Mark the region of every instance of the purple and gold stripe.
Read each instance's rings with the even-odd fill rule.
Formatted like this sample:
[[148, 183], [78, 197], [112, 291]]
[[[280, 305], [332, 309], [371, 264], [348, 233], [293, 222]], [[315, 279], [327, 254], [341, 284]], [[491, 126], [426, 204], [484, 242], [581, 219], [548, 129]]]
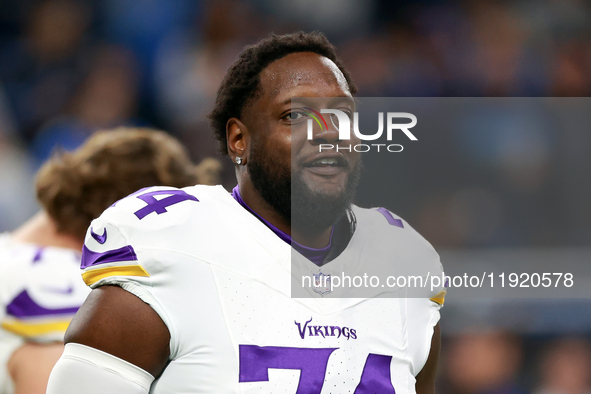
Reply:
[[131, 261], [137, 261], [137, 256], [132, 246], [128, 245], [122, 247], [118, 249], [110, 250], [103, 252], [94, 252], [90, 250], [84, 244], [82, 252], [81, 266], [82, 270], [91, 266], [114, 262]]
[[139, 264], [134, 265], [116, 266], [92, 269], [82, 273], [82, 277], [85, 283], [89, 286], [97, 282], [102, 279], [113, 276], [129, 276], [150, 277], [149, 273]]
[[17, 335], [30, 338], [44, 335], [57, 333], [63, 335], [70, 324], [71, 318], [47, 322], [37, 322], [17, 320], [15, 319], [4, 321], [0, 326], [4, 329]]

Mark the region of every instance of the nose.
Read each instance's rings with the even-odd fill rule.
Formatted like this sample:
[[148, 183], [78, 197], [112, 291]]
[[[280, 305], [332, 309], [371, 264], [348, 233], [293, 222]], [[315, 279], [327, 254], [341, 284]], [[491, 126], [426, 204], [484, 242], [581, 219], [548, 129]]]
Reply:
[[327, 144], [335, 144], [340, 142], [339, 135], [339, 131], [329, 119], [327, 122], [322, 122], [321, 127], [317, 125], [313, 128], [313, 132], [312, 139], [310, 142], [314, 145]]

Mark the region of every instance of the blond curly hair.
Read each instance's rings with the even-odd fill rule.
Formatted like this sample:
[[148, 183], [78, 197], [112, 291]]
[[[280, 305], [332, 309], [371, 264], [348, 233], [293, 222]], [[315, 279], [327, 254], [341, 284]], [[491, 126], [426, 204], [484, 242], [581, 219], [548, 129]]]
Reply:
[[58, 232], [84, 239], [85, 233], [92, 220], [100, 215], [104, 210], [115, 202], [142, 188], [155, 185], [176, 187], [180, 188], [200, 183], [211, 183], [217, 180], [220, 168], [209, 159], [200, 167], [194, 165], [183, 146], [175, 139], [163, 131], [144, 128], [122, 128], [96, 132], [78, 149], [72, 152], [58, 152], [41, 167], [36, 178], [36, 192], [38, 200], [56, 225]]

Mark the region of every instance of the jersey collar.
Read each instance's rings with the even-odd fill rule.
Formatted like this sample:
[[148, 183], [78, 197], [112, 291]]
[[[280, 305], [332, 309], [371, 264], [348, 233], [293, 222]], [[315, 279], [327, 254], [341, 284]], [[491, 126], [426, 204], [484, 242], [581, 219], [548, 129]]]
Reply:
[[317, 265], [322, 265], [322, 264], [331, 251], [333, 242], [334, 226], [332, 228], [329, 243], [326, 247], [317, 249], [304, 246], [293, 240], [291, 236], [284, 232], [262, 217], [253, 210], [245, 203], [241, 197], [238, 184], [232, 191], [232, 196], [236, 201], [259, 219], [281, 239], [285, 242], [290, 245], [301, 254]]

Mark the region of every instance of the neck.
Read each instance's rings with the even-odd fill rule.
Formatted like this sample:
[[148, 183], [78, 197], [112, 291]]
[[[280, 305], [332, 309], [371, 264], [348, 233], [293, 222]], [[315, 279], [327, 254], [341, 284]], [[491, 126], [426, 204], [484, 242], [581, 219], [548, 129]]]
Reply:
[[251, 211], [258, 216], [287, 235], [291, 239], [287, 242], [291, 243], [292, 240], [301, 245], [309, 248], [313, 248], [317, 249], [326, 247], [330, 244], [332, 232], [332, 226], [320, 231], [310, 231], [310, 229], [295, 229], [291, 227], [291, 223], [285, 219], [265, 201], [250, 183], [241, 184], [234, 192], [239, 191], [239, 196]]
[[43, 211], [41, 211], [26, 222], [12, 233], [12, 239], [18, 242], [35, 244], [41, 246], [59, 247], [73, 249], [79, 251], [82, 249], [83, 241], [67, 234], [59, 233], [54, 223], [48, 215]]
[[239, 194], [242, 199], [253, 212], [283, 232], [291, 236], [291, 223], [284, 218], [261, 197], [259, 193], [250, 182], [239, 183]]
[[291, 236], [294, 241], [302, 245], [312, 248], [322, 248], [326, 246], [330, 243], [333, 228], [332, 226], [325, 229], [319, 231], [301, 230], [296, 229], [292, 228]]

